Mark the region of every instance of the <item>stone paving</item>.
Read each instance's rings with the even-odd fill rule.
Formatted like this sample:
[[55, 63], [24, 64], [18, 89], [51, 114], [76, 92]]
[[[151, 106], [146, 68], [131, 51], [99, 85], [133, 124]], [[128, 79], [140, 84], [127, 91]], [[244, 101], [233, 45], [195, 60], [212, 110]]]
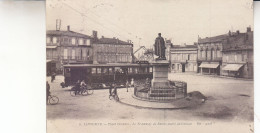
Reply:
[[[132, 98], [133, 92], [133, 88], [126, 92], [126, 88], [118, 89], [118, 94], [122, 103], [109, 100], [108, 95], [109, 95], [108, 90], [95, 90], [93, 95], [72, 97], [69, 93], [69, 88], [61, 88], [59, 84], [64, 80], [63, 76], [57, 76], [55, 81], [53, 83], [49, 82], [51, 85], [51, 93], [59, 97], [60, 101], [57, 105], [47, 105], [47, 119], [119, 119], [143, 119], [170, 120], [204, 120], [247, 121], [252, 122], [254, 117], [253, 112], [254, 93], [253, 86], [253, 81], [248, 81], [236, 79], [229, 79], [214, 77], [202, 76], [198, 76], [195, 74], [182, 74], [170, 73], [168, 79], [184, 81], [188, 83], [188, 93], [194, 91], [199, 91], [209, 99], [206, 102], [197, 106], [188, 108], [171, 110], [151, 109], [155, 105], [160, 103], [147, 102], [138, 100]], [[143, 104], [144, 102], [148, 108], [141, 108], [135, 106]], [[49, 76], [46, 80], [50, 80]], [[160, 104], [160, 106], [164, 106], [164, 104]], [[132, 104], [130, 106], [126, 104]]]

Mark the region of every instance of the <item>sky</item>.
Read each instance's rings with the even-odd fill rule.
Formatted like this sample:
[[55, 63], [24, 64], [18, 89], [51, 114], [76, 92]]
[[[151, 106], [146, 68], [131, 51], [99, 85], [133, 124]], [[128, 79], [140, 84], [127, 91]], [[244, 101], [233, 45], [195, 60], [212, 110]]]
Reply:
[[238, 29], [241, 33], [246, 31], [246, 27], [251, 26], [253, 30], [253, 15], [252, 0], [47, 0], [46, 5], [46, 16], [47, 30], [56, 30], [56, 19], [61, 19], [61, 30], [66, 30], [68, 24], [73, 32], [74, 31], [89, 35], [92, 35], [92, 30], [98, 31], [98, 37], [116, 37], [123, 41], [132, 40], [135, 50], [140, 46], [144, 46], [147, 48], [153, 47], [154, 41], [160, 32], [164, 38], [171, 39], [174, 45], [187, 44], [192, 44], [198, 40], [198, 36], [204, 38], [228, 33], [229, 29], [234, 32]]

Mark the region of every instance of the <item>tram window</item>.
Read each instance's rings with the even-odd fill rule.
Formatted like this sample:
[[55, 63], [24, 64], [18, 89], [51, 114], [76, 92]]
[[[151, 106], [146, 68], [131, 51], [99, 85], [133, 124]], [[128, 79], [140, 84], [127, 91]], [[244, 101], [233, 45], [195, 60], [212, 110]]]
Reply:
[[69, 73], [70, 72], [70, 68], [66, 68], [65, 71], [67, 73]]
[[96, 74], [96, 68], [92, 68], [92, 74]]
[[151, 73], [153, 72], [153, 68], [151, 66], [149, 69], [150, 74]]
[[101, 74], [101, 68], [97, 68], [97, 74]]
[[109, 68], [109, 74], [113, 74], [113, 68]]
[[134, 68], [134, 73], [138, 73], [138, 68]]
[[128, 73], [133, 73], [133, 69], [132, 68], [128, 68]]
[[119, 73], [123, 73], [123, 70], [119, 67], [115, 67], [115, 72], [119, 74]]
[[107, 74], [108, 74], [108, 68], [103, 68], [103, 69], [102, 73]]

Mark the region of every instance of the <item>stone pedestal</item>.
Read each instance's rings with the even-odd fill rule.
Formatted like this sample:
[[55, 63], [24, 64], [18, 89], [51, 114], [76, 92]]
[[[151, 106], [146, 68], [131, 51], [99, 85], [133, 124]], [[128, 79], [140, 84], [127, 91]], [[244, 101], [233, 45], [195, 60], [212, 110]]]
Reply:
[[159, 60], [151, 63], [153, 66], [153, 75], [152, 86], [152, 90], [153, 88], [156, 89], [160, 89], [158, 88], [162, 89], [165, 88], [165, 89], [169, 88], [168, 77], [168, 70], [169, 62], [166, 60]]

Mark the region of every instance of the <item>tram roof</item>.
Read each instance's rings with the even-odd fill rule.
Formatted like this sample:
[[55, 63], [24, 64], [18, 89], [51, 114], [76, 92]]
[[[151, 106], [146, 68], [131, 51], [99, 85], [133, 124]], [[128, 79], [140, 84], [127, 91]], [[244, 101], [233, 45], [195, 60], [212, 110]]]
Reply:
[[149, 64], [144, 64], [130, 63], [121, 63], [123, 64], [117, 63], [112, 63], [114, 64], [110, 63], [112, 64], [68, 64], [63, 66], [66, 67], [125, 67], [134, 66], [138, 66], [143, 65], [141, 66], [147, 65]]

